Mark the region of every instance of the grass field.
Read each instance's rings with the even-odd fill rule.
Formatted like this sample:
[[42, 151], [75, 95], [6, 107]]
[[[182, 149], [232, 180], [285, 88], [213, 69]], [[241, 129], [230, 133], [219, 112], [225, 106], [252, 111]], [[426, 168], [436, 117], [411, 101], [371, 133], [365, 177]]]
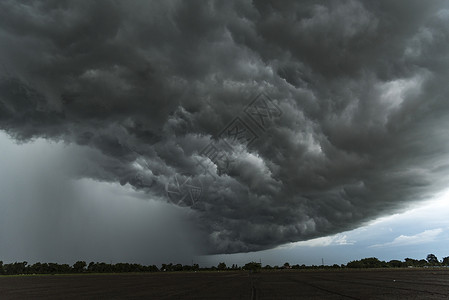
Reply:
[[243, 272], [190, 272], [127, 274], [75, 275], [61, 275], [0, 277], [0, 299], [135, 299], [139, 298], [152, 299], [444, 299], [449, 298], [449, 269], [390, 269], [386, 270], [368, 269], [369, 270], [302, 271], [288, 270], [253, 273]]

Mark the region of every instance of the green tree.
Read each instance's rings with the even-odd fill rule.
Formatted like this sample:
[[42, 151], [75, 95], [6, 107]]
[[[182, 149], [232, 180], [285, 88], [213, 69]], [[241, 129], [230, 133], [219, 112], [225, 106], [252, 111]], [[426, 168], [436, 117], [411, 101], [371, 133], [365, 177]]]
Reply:
[[448, 257], [444, 257], [442, 261], [442, 265], [447, 266], [449, 266], [449, 255]]
[[75, 273], [81, 273], [85, 271], [87, 265], [85, 261], [77, 261], [73, 266], [72, 268]]
[[[157, 266], [155, 265], [152, 265], [148, 266], [148, 271], [151, 272], [158, 272], [159, 270]], [[195, 270], [195, 267], [198, 268], [198, 266], [196, 263], [193, 267]]]
[[398, 268], [402, 267], [404, 263], [398, 260], [390, 260], [388, 263], [388, 265], [389, 267]]
[[300, 269], [300, 265], [298, 264], [294, 264], [296, 265], [292, 265], [291, 268], [294, 269]]
[[444, 267], [445, 266], [449, 266], [449, 256], [445, 256], [447, 257], [443, 257], [443, 261], [442, 259], [441, 263]]
[[333, 263], [332, 268], [337, 269], [341, 268], [340, 267], [338, 264], [334, 264]]
[[171, 263], [167, 264], [162, 264], [161, 267], [161, 271], [165, 271], [170, 272], [168, 271], [173, 271], [173, 264]]
[[370, 257], [372, 258], [366, 258], [359, 260], [349, 262], [347, 265], [348, 268], [375, 268], [386, 267], [387, 265], [388, 264], [384, 261], [380, 261], [376, 258], [374, 257]]
[[427, 262], [431, 265], [438, 265], [438, 261], [437, 257], [433, 254], [428, 254], [426, 260], [427, 258]]
[[351, 261], [347, 263], [347, 267], [350, 268], [364, 268], [364, 264], [359, 260], [354, 260], [356, 261]]
[[251, 262], [246, 264], [245, 264], [243, 268], [246, 270], [248, 270], [252, 272], [256, 272], [260, 270], [261, 268], [261, 264], [256, 262]]
[[10, 275], [25, 274], [26, 272], [26, 268], [27, 262], [25, 261], [23, 262], [17, 262], [9, 264], [5, 264], [3, 267], [6, 275]]
[[220, 262], [217, 266], [217, 269], [220, 270], [225, 270], [226, 268], [226, 264], [224, 262]]
[[405, 258], [405, 265], [408, 267], [417, 267], [421, 264], [420, 263], [418, 260], [410, 258]]
[[372, 258], [365, 258], [361, 260], [364, 264], [366, 268], [375, 268], [386, 267], [386, 263], [383, 261], [378, 261], [380, 260], [374, 257], [370, 257]]

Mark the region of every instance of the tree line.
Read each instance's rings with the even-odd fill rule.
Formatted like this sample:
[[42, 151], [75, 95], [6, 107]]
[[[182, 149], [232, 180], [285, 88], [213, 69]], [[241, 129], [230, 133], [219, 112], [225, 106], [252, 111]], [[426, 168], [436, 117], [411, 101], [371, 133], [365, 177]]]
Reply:
[[357, 260], [347, 263], [346, 267], [351, 268], [391, 268], [422, 267], [430, 267], [449, 266], [449, 256], [443, 258], [440, 262], [434, 254], [428, 254], [426, 258], [420, 260], [409, 258], [405, 258], [404, 261], [396, 260], [390, 260], [389, 262], [381, 261], [374, 257]]
[[113, 264], [109, 264], [102, 262], [90, 262], [87, 266], [87, 263], [83, 261], [78, 261], [71, 266], [67, 264], [49, 263], [42, 263], [38, 262], [34, 264], [28, 264], [26, 261], [22, 262], [17, 262], [5, 264], [0, 260], [0, 275], [36, 274], [61, 274], [84, 273], [114, 273], [137, 272], [156, 272], [160, 270], [154, 265], [146, 266], [139, 264], [121, 263]]
[[224, 262], [220, 262], [217, 266], [207, 267], [201, 267], [197, 264], [187, 265], [168, 263], [170, 264], [162, 264], [160, 268], [155, 265], [147, 265], [124, 263], [109, 264], [102, 262], [91, 262], [88, 264], [84, 261], [78, 261], [72, 265], [53, 263], [39, 263], [29, 264], [25, 261], [5, 264], [0, 260], [0, 275], [42, 274], [63, 274], [86, 273], [118, 273], [141, 272], [165, 272], [188, 271], [217, 271], [236, 270], [256, 271], [263, 270], [294, 269], [329, 269], [352, 268], [395, 268], [418, 267], [428, 267], [449, 266], [449, 257], [444, 257], [440, 262], [434, 254], [430, 254], [424, 259], [419, 260], [410, 258], [406, 258], [402, 261], [398, 260], [382, 261], [374, 257], [351, 261], [346, 264], [336, 265], [313, 265], [309, 266], [302, 264], [291, 265], [287, 262], [281, 266], [274, 266], [266, 265], [262, 267], [262, 263], [250, 262], [242, 266], [235, 264], [231, 266], [227, 266]]

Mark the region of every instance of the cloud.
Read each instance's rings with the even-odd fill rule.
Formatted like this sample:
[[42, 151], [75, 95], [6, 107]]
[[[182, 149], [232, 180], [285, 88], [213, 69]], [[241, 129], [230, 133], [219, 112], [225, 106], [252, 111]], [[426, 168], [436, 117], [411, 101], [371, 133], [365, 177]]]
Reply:
[[352, 245], [356, 242], [352, 241], [348, 241], [347, 239], [347, 235], [343, 234], [337, 234], [337, 235], [325, 237], [322, 237], [305, 241], [298, 242], [294, 244], [295, 248], [296, 246], [317, 247], [337, 246], [340, 245]]
[[424, 244], [435, 241], [438, 235], [439, 235], [443, 232], [443, 228], [436, 228], [438, 229], [426, 230], [423, 232], [411, 236], [401, 235], [395, 238], [393, 241], [381, 244], [373, 245], [369, 247], [388, 247], [407, 246], [411, 245]]
[[[62, 1], [36, 1], [30, 4], [4, 0], [0, 5], [0, 54], [4, 73], [0, 80], [0, 128], [18, 141], [27, 141], [40, 137], [85, 146], [90, 165], [73, 176], [132, 186], [147, 193], [148, 198], [160, 198], [177, 174], [190, 174], [202, 182], [204, 190], [199, 201], [191, 207], [208, 245], [203, 251], [210, 253], [228, 253], [266, 249], [285, 243], [327, 236], [351, 229], [377, 217], [398, 212], [412, 202], [423, 200], [447, 183], [448, 150], [447, 133], [449, 105], [446, 99], [449, 61], [446, 54], [448, 49], [447, 2], [410, 1], [406, 6], [390, 1], [348, 1], [325, 3], [314, 1], [287, 1], [280, 3], [269, 1], [183, 2], [175, 1], [122, 3], [104, 0], [96, 2]], [[228, 154], [232, 163], [223, 165], [207, 160], [206, 174], [198, 161], [202, 151], [212, 140], [224, 146], [225, 139], [214, 139], [237, 117], [249, 126], [256, 139], [249, 147], [241, 139]], [[244, 112], [247, 105], [260, 93], [270, 98], [267, 123], [260, 127]]]

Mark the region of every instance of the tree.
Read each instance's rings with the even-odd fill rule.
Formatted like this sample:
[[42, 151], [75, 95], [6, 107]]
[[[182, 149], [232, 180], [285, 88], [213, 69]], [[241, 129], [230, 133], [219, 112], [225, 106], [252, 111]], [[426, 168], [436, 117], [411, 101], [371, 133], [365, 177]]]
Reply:
[[422, 259], [418, 261], [420, 267], [424, 267], [427, 263], [428, 262], [424, 259]]
[[403, 263], [401, 261], [397, 260], [391, 260], [388, 262], [388, 266], [391, 267], [395, 268], [399, 268], [403, 266]]
[[374, 257], [370, 257], [372, 258], [366, 258], [359, 260], [349, 262], [347, 265], [348, 268], [375, 268], [386, 267], [387, 265], [385, 261], [380, 261], [376, 258]]
[[341, 268], [340, 267], [338, 264], [334, 264], [333, 263], [332, 268], [337, 269]]
[[192, 269], [194, 271], [198, 271], [199, 269], [199, 265], [197, 264], [193, 264]]
[[96, 266], [97, 264], [93, 262], [90, 262], [87, 268], [88, 272], [96, 272], [96, 268], [97, 270]]
[[386, 265], [387, 264], [383, 261], [379, 261], [376, 257], [373, 257], [369, 258], [365, 258], [361, 260], [364, 264], [366, 268], [374, 268], [385, 267]]
[[225, 270], [226, 268], [226, 264], [224, 262], [220, 262], [217, 266], [217, 269], [220, 270]]
[[347, 267], [350, 268], [363, 268], [364, 266], [364, 264], [359, 260], [354, 260], [356, 261], [351, 261], [347, 263]]
[[84, 272], [87, 265], [85, 261], [78, 261], [72, 266], [73, 270], [75, 273], [79, 273]]
[[12, 275], [21, 274], [25, 274], [26, 272], [26, 265], [29, 264], [25, 261], [23, 262], [17, 262], [9, 264], [5, 264], [3, 267], [5, 271], [6, 275]]
[[449, 255], [448, 257], [444, 257], [442, 261], [442, 265], [447, 266], [449, 266]]
[[261, 269], [261, 264], [256, 262], [252, 262], [245, 264], [244, 267], [245, 270], [249, 270], [253, 272], [255, 272]]
[[427, 262], [432, 265], [436, 265], [438, 264], [438, 260], [436, 256], [433, 254], [428, 254], [427, 257]]
[[285, 262], [283, 266], [284, 269], [290, 269], [290, 264], [287, 262]]
[[298, 264], [294, 264], [296, 265], [292, 265], [291, 268], [294, 269], [300, 269], [300, 265]]
[[405, 258], [405, 265], [408, 267], [416, 267], [420, 266], [420, 262], [418, 260], [410, 258]]
[[173, 264], [171, 263], [167, 264], [162, 264], [161, 269], [159, 270], [164, 271], [170, 272], [168, 271], [173, 271]]

